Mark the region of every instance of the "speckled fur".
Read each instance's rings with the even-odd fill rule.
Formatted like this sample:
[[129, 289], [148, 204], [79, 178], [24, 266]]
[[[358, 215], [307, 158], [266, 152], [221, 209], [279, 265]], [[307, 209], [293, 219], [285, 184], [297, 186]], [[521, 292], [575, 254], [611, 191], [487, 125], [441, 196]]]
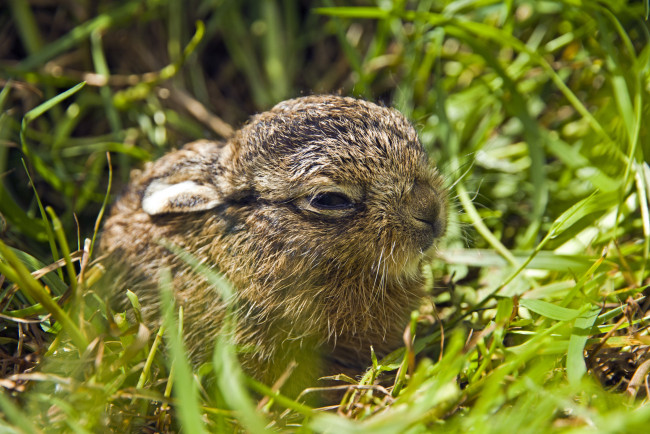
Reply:
[[[254, 117], [226, 143], [203, 141], [191, 143], [132, 174], [130, 186], [113, 208], [101, 237], [101, 250], [106, 253], [113, 285], [119, 297], [127, 287], [138, 293], [147, 322], [158, 325], [159, 294], [156, 279], [161, 266], [172, 267], [175, 296], [185, 311], [185, 340], [195, 362], [209, 359], [225, 310], [216, 290], [156, 241], [164, 237], [226, 275], [237, 289], [238, 321], [236, 340], [249, 350], [239, 356], [246, 371], [264, 381], [273, 382], [293, 358], [302, 366], [292, 377], [303, 384], [320, 376], [339, 373], [360, 374], [369, 362], [371, 344], [380, 356], [398, 347], [410, 311], [416, 307], [422, 296], [421, 256], [445, 230], [445, 196], [439, 176], [428, 161], [413, 128], [399, 112], [360, 100], [334, 96], [311, 96], [285, 101]], [[142, 201], [153, 182], [168, 186], [188, 180], [213, 192], [211, 210], [192, 209], [206, 199], [183, 196], [169, 205], [172, 211], [148, 215], [142, 208]], [[339, 213], [314, 209], [306, 198], [333, 186], [347, 193], [356, 203], [354, 209]]]

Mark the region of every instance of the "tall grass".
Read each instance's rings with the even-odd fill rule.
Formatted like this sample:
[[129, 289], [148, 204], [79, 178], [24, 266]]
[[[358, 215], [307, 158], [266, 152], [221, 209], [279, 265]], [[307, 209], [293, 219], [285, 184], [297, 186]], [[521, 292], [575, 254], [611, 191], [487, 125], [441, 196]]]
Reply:
[[[0, 387], [0, 418], [11, 432], [136, 430], [147, 427], [161, 431], [280, 431], [354, 432], [465, 431], [494, 432], [581, 431], [626, 432], [645, 429], [650, 421], [647, 385], [648, 258], [650, 250], [650, 130], [650, 38], [647, 1], [435, 1], [320, 2], [180, 1], [69, 2], [55, 7], [29, 1], [12, 0], [0, 8], [0, 109]], [[113, 312], [96, 284], [104, 269], [92, 249], [100, 215], [128, 179], [129, 170], [191, 139], [227, 137], [249, 114], [301, 93], [340, 91], [395, 106], [414, 122], [427, 149], [445, 176], [453, 196], [448, 234], [425, 270], [430, 279], [431, 301], [414, 314], [407, 346], [372, 365], [335, 411], [318, 411], [246, 376], [240, 370], [227, 332], [220, 336], [213, 362], [193, 370], [186, 360], [176, 307], [167, 306], [163, 330], [148, 330], [139, 320], [139, 302], [132, 294], [129, 312]], [[382, 377], [390, 387], [374, 385]]]

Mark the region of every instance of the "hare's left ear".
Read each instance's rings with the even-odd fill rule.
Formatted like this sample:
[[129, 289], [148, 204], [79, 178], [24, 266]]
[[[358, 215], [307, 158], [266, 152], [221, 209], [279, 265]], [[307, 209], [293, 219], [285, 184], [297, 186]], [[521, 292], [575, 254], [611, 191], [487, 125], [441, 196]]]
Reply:
[[192, 181], [185, 181], [174, 183], [168, 183], [163, 179], [156, 179], [149, 184], [144, 192], [141, 205], [143, 210], [150, 215], [155, 215], [171, 213], [187, 213], [203, 211], [211, 209], [217, 206], [222, 202], [217, 190], [213, 185], [202, 185]]

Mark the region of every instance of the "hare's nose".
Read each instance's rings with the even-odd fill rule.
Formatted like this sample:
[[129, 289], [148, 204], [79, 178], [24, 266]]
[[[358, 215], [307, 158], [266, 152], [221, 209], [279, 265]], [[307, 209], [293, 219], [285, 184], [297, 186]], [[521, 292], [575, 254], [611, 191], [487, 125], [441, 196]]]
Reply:
[[442, 209], [441, 198], [438, 192], [432, 186], [420, 182], [416, 182], [411, 192], [410, 197], [409, 205], [411, 217], [415, 220], [415, 225], [423, 230], [431, 232], [432, 238], [438, 238], [444, 233], [444, 227], [443, 216], [441, 215]]

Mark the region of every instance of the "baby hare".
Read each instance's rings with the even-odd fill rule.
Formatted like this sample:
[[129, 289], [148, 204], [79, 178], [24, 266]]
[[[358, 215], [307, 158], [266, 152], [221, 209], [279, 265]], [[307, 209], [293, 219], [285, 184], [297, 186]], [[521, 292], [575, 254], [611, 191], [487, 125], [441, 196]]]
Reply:
[[334, 96], [308, 96], [281, 102], [268, 111], [255, 116], [226, 143], [198, 141], [170, 153], [132, 174], [131, 184], [113, 208], [102, 235], [101, 247], [113, 276], [112, 284], [119, 296], [128, 288], [138, 295], [146, 322], [158, 325], [160, 300], [157, 279], [161, 267], [171, 268], [176, 302], [184, 307], [184, 339], [194, 362], [210, 361], [215, 337], [219, 332], [227, 308], [216, 289], [175, 254], [161, 245], [160, 240], [165, 239], [226, 276], [236, 289], [236, 342], [244, 349], [239, 357], [246, 372], [270, 384], [295, 360], [299, 364], [290, 379], [309, 386], [320, 376], [344, 373], [357, 376], [370, 364], [370, 345], [380, 357], [400, 346], [410, 311], [417, 307], [424, 291], [420, 263], [424, 253], [445, 232], [446, 202], [441, 178], [430, 164], [413, 127], [398, 111], [356, 99]]

